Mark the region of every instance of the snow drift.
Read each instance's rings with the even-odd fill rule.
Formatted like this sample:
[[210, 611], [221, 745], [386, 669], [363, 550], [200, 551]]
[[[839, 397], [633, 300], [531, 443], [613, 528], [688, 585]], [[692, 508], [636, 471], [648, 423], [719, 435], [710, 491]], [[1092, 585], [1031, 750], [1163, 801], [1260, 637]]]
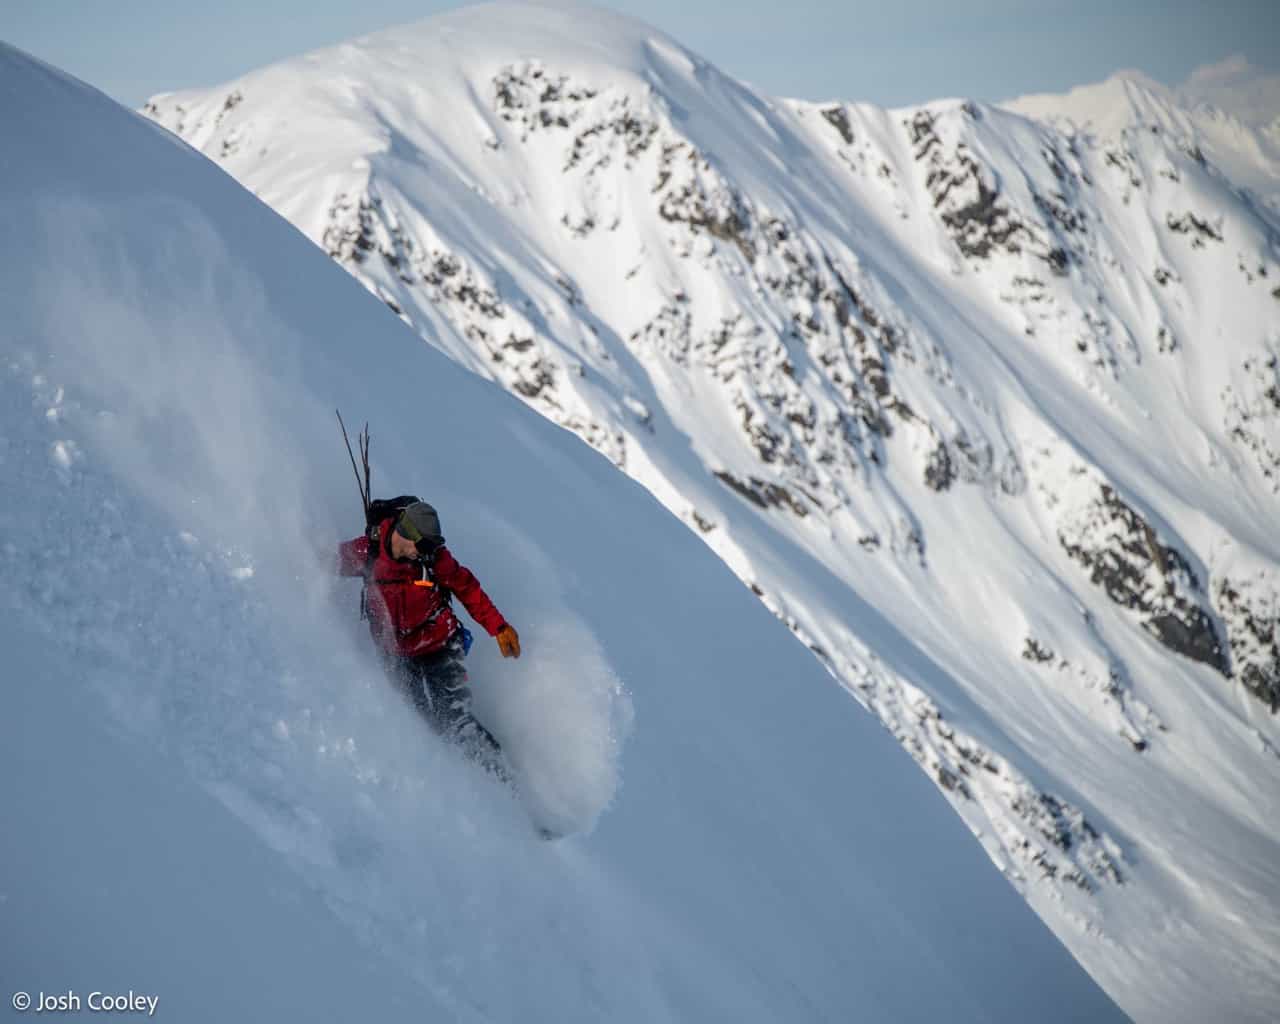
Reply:
[[[0, 286], [6, 301], [0, 453], [6, 499], [0, 506], [0, 611], [6, 653], [0, 762], [11, 831], [0, 855], [4, 980], [11, 990], [151, 990], [173, 1019], [937, 1019], [1108, 1019], [1117, 1011], [1011, 890], [934, 790], [879, 725], [838, 691], [808, 654], [682, 525], [593, 451], [430, 349], [295, 231], [182, 143], [73, 80], [8, 48], [0, 48], [0, 117], [7, 129], [0, 179]], [[378, 489], [430, 491], [452, 542], [525, 636], [529, 657], [511, 667], [481, 647], [472, 672], [498, 730], [537, 779], [537, 797], [591, 834], [548, 845], [532, 838], [523, 806], [424, 732], [378, 677], [348, 584], [329, 579], [333, 543], [354, 531], [354, 491], [333, 424], [333, 407], [371, 419]]]

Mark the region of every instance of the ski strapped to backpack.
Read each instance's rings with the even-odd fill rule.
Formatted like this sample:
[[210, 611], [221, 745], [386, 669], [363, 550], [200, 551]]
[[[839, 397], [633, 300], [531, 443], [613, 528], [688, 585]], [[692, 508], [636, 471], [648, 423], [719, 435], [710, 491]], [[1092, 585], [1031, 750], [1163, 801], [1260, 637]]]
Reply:
[[[342, 434], [356, 478], [365, 514], [367, 547], [360, 606], [361, 620], [368, 620], [368, 588], [381, 545], [381, 524], [387, 519], [403, 512], [405, 508], [422, 500], [415, 495], [403, 495], [389, 499], [371, 499], [371, 472], [369, 460], [370, 435], [367, 422], [357, 438], [362, 460], [358, 467], [340, 411], [335, 410]], [[418, 561], [422, 568], [421, 579], [410, 581], [413, 585], [436, 588], [433, 558]], [[430, 624], [444, 610], [450, 608], [452, 595], [447, 588], [438, 588], [441, 599], [440, 607], [422, 624], [410, 632]], [[464, 629], [466, 650], [470, 649], [470, 634]], [[402, 580], [375, 580], [379, 584], [407, 582]]]

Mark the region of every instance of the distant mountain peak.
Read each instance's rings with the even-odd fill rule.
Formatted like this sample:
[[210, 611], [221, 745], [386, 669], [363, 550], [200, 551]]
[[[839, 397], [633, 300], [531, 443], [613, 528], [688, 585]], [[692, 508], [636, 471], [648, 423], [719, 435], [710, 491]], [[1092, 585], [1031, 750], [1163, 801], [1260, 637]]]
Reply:
[[1118, 138], [1128, 129], [1153, 127], [1178, 132], [1237, 184], [1251, 188], [1280, 211], [1280, 131], [1275, 130], [1280, 102], [1280, 76], [1266, 76], [1252, 67], [1242, 56], [1197, 69], [1182, 86], [1169, 87], [1136, 70], [1121, 70], [1099, 83], [1077, 87], [1064, 94], [1037, 94], [1006, 101], [1000, 105], [1024, 115], [1108, 138]]

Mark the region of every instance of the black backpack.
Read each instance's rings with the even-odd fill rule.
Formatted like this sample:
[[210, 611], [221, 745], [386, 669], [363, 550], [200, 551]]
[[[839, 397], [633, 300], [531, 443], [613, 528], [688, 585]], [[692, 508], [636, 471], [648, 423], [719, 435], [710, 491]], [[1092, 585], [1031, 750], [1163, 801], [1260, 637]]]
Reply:
[[420, 498], [413, 495], [404, 495], [389, 499], [378, 499], [370, 501], [366, 514], [366, 534], [371, 541], [370, 550], [372, 557], [367, 564], [370, 569], [377, 555], [377, 544], [379, 540], [379, 527], [384, 520], [401, 512], [410, 505], [420, 502]]

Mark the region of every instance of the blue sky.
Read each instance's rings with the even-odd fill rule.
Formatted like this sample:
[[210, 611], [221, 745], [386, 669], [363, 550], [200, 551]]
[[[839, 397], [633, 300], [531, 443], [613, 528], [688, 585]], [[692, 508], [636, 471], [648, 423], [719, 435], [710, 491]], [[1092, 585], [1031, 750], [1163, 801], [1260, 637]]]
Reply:
[[[954, 95], [993, 100], [1096, 81], [1121, 68], [1135, 68], [1171, 85], [1183, 81], [1195, 67], [1241, 53], [1261, 72], [1280, 73], [1280, 0], [1191, 0], [1053, 3], [1042, 0], [893, 0], [882, 2], [808, 0], [701, 3], [694, 0], [619, 0], [605, 4], [653, 23], [732, 74], [772, 94], [813, 99], [839, 98], [897, 105]], [[234, 0], [189, 4], [167, 0], [5, 0], [0, 11], [0, 38], [70, 71], [132, 107], [158, 91], [216, 84], [278, 59], [460, 5], [436, 0]]]

